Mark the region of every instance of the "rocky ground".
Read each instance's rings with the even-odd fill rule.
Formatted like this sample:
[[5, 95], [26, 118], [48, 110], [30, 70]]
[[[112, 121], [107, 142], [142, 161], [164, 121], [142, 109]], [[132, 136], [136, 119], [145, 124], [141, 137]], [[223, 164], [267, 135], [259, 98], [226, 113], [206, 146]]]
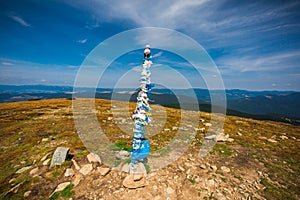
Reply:
[[[207, 198], [224, 199], [265, 199], [262, 194], [265, 188], [260, 181], [268, 176], [265, 169], [261, 166], [260, 171], [254, 168], [264, 164], [250, 159], [247, 166], [235, 166], [231, 160], [217, 158], [216, 156], [210, 156], [205, 159], [199, 159], [197, 151], [191, 149], [176, 162], [161, 170], [150, 172], [147, 176], [147, 182], [145, 187], [134, 189], [127, 189], [122, 186], [122, 182], [128, 173], [120, 171], [111, 170], [110, 172], [104, 167], [94, 165], [90, 172], [84, 175], [77, 170], [72, 166], [74, 173], [73, 177], [68, 178], [64, 177], [64, 181], [75, 184], [73, 191], [75, 192], [74, 199], [129, 199], [162, 199], [203, 199]], [[81, 161], [83, 168], [90, 164]], [[246, 154], [246, 152], [239, 152], [242, 154]]]
[[[1, 159], [0, 183], [1, 199], [156, 199], [279, 199], [300, 199], [299, 177], [300, 173], [299, 166], [300, 157], [298, 152], [300, 141], [300, 128], [289, 124], [267, 121], [263, 121], [227, 116], [224, 125], [224, 129], [212, 139], [218, 140], [211, 152], [203, 158], [199, 158], [199, 151], [204, 140], [205, 140], [207, 129], [212, 126], [209, 113], [201, 113], [199, 122], [195, 128], [189, 120], [183, 125], [178, 124], [178, 119], [186, 117], [179, 114], [177, 109], [169, 109], [153, 106], [157, 111], [153, 117], [157, 125], [149, 126], [152, 130], [160, 130], [159, 135], [150, 132], [151, 152], [164, 146], [179, 128], [184, 131], [195, 131], [195, 136], [191, 144], [180, 158], [164, 167], [154, 171], [150, 169], [146, 177], [146, 186], [136, 189], [126, 189], [121, 183], [128, 174], [128, 157], [117, 167], [109, 167], [104, 163], [90, 154], [79, 138], [74, 125], [71, 107], [72, 101], [61, 99], [40, 101], [0, 104], [1, 146], [0, 161]], [[109, 131], [111, 140], [127, 151], [130, 147], [130, 136], [124, 132], [127, 126], [132, 128], [132, 123], [129, 118], [113, 115], [110, 102], [105, 100], [97, 100], [95, 113], [104, 130]], [[60, 166], [50, 167], [51, 160], [56, 147], [70, 147], [69, 152], [65, 162]], [[190, 116], [196, 115], [191, 111], [181, 111]], [[121, 113], [118, 105], [114, 105], [115, 111]], [[165, 121], [160, 120], [165, 117]]]

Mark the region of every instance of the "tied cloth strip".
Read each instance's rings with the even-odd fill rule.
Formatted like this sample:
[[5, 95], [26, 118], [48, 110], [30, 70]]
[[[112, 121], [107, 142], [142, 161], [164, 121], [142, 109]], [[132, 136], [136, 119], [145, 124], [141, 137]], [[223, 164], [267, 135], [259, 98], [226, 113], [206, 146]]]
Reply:
[[138, 91], [136, 108], [132, 116], [133, 121], [134, 119], [133, 136], [133, 144], [131, 152], [131, 157], [130, 172], [134, 171], [135, 165], [139, 162], [144, 162], [149, 154], [150, 150], [150, 145], [149, 141], [145, 139], [146, 132], [145, 128], [151, 121], [151, 117], [152, 111], [150, 107], [149, 100], [150, 94], [151, 96], [151, 91], [154, 86], [151, 82], [150, 78], [151, 74], [150, 68], [153, 62], [150, 60], [151, 56], [150, 46], [146, 45], [144, 52], [144, 58], [142, 66], [142, 70], [139, 84], [140, 84]]
[[132, 148], [131, 153], [130, 174], [124, 179], [123, 184], [125, 187], [134, 189], [145, 186], [146, 182], [145, 176], [147, 172], [143, 163], [147, 162], [147, 158], [149, 154], [150, 150], [150, 145], [149, 140], [145, 139], [146, 131], [145, 127], [151, 122], [151, 115], [152, 111], [149, 104], [149, 98], [151, 94], [151, 89], [155, 86], [151, 82], [150, 78], [151, 74], [150, 69], [152, 63], [150, 59], [151, 55], [150, 46], [146, 45], [144, 52], [144, 59], [142, 67], [143, 67], [141, 74], [140, 82], [140, 86], [138, 90], [137, 102], [135, 110], [133, 113], [132, 118], [134, 120], [133, 135], [133, 144]]

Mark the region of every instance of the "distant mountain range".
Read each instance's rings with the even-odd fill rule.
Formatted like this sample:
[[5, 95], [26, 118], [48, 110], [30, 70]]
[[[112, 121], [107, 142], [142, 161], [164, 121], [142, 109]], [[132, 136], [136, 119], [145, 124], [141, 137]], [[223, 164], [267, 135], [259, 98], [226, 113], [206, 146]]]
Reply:
[[[224, 105], [225, 100], [222, 94], [226, 94], [227, 104], [227, 114], [258, 119], [269, 119], [279, 121], [285, 121], [298, 124], [300, 120], [300, 92], [290, 91], [256, 91], [236, 90], [238, 89], [224, 91], [218, 90], [196, 89], [171, 89], [158, 88], [153, 90], [151, 97], [154, 101], [153, 103], [171, 107], [182, 107], [185, 109], [198, 109], [198, 107], [202, 111], [210, 111], [212, 102], [211, 97], [213, 96], [214, 100], [213, 102], [216, 107]], [[73, 87], [69, 86], [26, 85], [17, 86], [11, 85], [0, 85], [0, 102], [8, 102], [34, 100], [41, 99], [62, 98], [85, 97], [92, 97], [128, 101], [126, 100], [136, 101], [136, 93], [135, 89], [131, 89], [125, 88], [121, 89], [101, 88], [97, 88], [95, 94], [95, 89], [91, 88], [81, 88], [79, 93], [73, 94]], [[191, 102], [197, 102], [198, 99], [198, 105]]]

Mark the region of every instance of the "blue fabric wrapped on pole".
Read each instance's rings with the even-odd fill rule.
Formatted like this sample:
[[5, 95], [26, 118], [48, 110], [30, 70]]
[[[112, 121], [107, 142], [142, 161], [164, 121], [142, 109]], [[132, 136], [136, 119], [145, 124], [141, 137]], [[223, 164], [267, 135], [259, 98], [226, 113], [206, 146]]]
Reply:
[[132, 158], [131, 162], [134, 163], [139, 161], [147, 157], [148, 157], [148, 156], [150, 152], [150, 144], [148, 140], [134, 140], [134, 142], [138, 143], [140, 143], [135, 145], [140, 147], [136, 149], [134, 148], [132, 149], [131, 154], [131, 160]]
[[131, 153], [131, 163], [133, 164], [141, 161], [149, 155], [150, 151], [150, 145], [149, 141], [145, 139], [146, 130], [145, 127], [148, 123], [152, 121], [151, 116], [152, 111], [149, 104], [148, 100], [151, 93], [151, 89], [155, 86], [151, 82], [150, 78], [151, 74], [150, 68], [152, 64], [152, 61], [150, 61], [151, 55], [150, 46], [147, 44], [144, 53], [144, 61], [142, 66], [143, 68], [140, 79], [140, 87], [138, 90], [136, 109], [133, 113], [132, 118], [134, 121], [134, 125], [133, 129], [134, 133], [133, 142]]

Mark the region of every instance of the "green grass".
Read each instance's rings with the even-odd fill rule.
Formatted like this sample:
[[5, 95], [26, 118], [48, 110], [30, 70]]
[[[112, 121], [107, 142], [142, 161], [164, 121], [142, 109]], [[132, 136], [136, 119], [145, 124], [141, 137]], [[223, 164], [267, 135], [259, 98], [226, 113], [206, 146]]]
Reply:
[[116, 143], [115, 146], [120, 149], [130, 152], [131, 150], [131, 146], [127, 143], [123, 141], [120, 141]]
[[68, 160], [66, 160], [61, 166], [57, 165], [58, 166], [53, 166], [53, 167], [49, 169], [52, 175], [52, 178], [57, 178], [61, 175], [62, 175], [66, 168], [70, 167], [72, 162]]
[[69, 185], [62, 191], [54, 193], [49, 199], [50, 200], [55, 200], [60, 199], [61, 196], [64, 199], [70, 198], [75, 194], [73, 190], [72, 192], [72, 190], [74, 186], [75, 185], [71, 184]]
[[283, 199], [290, 200], [296, 200], [296, 198], [290, 193], [283, 188], [278, 187], [271, 183], [265, 178], [261, 180], [261, 184], [263, 184], [266, 188], [264, 190], [265, 194], [263, 195], [268, 199], [274, 199], [279, 200]]
[[232, 149], [226, 144], [224, 144], [216, 143], [213, 149], [213, 151], [218, 153], [219, 155], [223, 155], [227, 157], [231, 156], [232, 154]]
[[83, 150], [83, 151], [77, 153], [76, 156], [77, 157], [79, 158], [80, 157], [84, 156], [88, 154], [88, 151], [87, 150]]
[[75, 185], [71, 184], [69, 185], [62, 191], [61, 192], [61, 196], [65, 198], [70, 197], [71, 197], [75, 194], [74, 193], [72, 190], [74, 186]]
[[144, 163], [145, 168], [147, 173], [151, 172], [150, 171], [150, 166], [146, 163]]
[[189, 180], [191, 184], [195, 184], [197, 182], [193, 179], [187, 179]]

